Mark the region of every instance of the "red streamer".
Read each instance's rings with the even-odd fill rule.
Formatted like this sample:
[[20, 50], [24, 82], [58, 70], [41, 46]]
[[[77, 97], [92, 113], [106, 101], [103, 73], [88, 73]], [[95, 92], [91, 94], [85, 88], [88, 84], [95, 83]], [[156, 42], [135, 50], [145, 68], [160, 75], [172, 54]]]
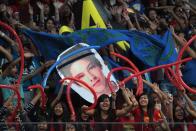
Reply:
[[[111, 92], [114, 92], [112, 88], [113, 85], [111, 84], [110, 79], [111, 76], [114, 72], [122, 70], [127, 70], [133, 73], [136, 73], [136, 71], [128, 67], [116, 67], [118, 68], [113, 68], [109, 73], [107, 77], [107, 82]], [[138, 76], [137, 78], [139, 79]], [[120, 84], [121, 86], [121, 81]]]
[[70, 83], [69, 84], [67, 87], [66, 93], [66, 97], [69, 107], [70, 110], [73, 117], [73, 121], [77, 120], [76, 119], [76, 114], [72, 103], [71, 96], [71, 85], [73, 82], [73, 81]]
[[94, 97], [94, 103], [90, 106], [87, 108], [87, 110], [94, 109], [97, 103], [97, 96], [93, 88], [92, 88], [85, 82], [77, 78], [70, 77], [66, 77], [62, 79], [61, 78], [60, 83], [62, 83], [66, 80], [71, 80], [71, 84], [70, 82], [67, 88], [67, 91], [69, 91], [65, 93], [68, 93], [66, 95], [68, 99], [67, 98], [68, 103], [71, 113], [74, 117], [75, 118], [76, 114], [75, 116], [75, 111], [73, 107], [72, 100], [71, 102], [70, 90], [72, 82], [75, 81], [79, 83], [80, 83], [86, 87], [93, 93]]
[[168, 64], [158, 66], [147, 69], [135, 74], [128, 77], [123, 80], [122, 82], [126, 83], [127, 82], [133, 78], [148, 72], [163, 68], [166, 68], [171, 66], [176, 65], [180, 63], [186, 62], [192, 60], [192, 59], [190, 56], [189, 58], [183, 59], [183, 60]]
[[41, 100], [42, 104], [42, 108], [44, 112], [46, 108], [46, 95], [44, 91], [44, 88], [40, 85], [31, 85], [33, 86], [29, 86], [28, 89], [28, 90], [35, 89], [39, 89], [41, 93], [42, 101]]
[[1, 26], [6, 30], [8, 30], [12, 35], [13, 33], [13, 35], [16, 39], [17, 44], [18, 42], [20, 53], [21, 58], [20, 65], [20, 72], [18, 77], [17, 84], [20, 84], [21, 82], [22, 77], [24, 69], [24, 52], [23, 48], [22, 43], [19, 37], [13, 28], [12, 28], [8, 25], [4, 23], [1, 21], [0, 22], [0, 26]]
[[[195, 90], [190, 87], [185, 83], [180, 75], [180, 64], [176, 65], [176, 68], [175, 69], [176, 75], [178, 79], [179, 84], [180, 84], [189, 91], [194, 94], [196, 94], [196, 90]], [[186, 43], [180, 51], [178, 56], [177, 61], [180, 61], [184, 52], [189, 46], [196, 38], [196, 35], [194, 35], [187, 43], [187, 45]]]
[[[0, 26], [4, 28], [4, 29], [9, 31], [16, 39], [17, 44], [18, 42], [20, 53], [21, 58], [20, 65], [20, 71], [17, 82], [17, 85], [20, 85], [22, 79], [22, 75], [24, 70], [24, 52], [23, 48], [22, 43], [19, 37], [13, 28], [12, 28], [8, 25], [4, 23], [1, 20], [0, 22]], [[16, 89], [15, 85], [0, 85], [0, 88], [5, 88], [14, 90], [16, 94], [18, 99], [17, 106], [15, 108], [13, 113], [12, 114], [12, 119], [13, 121], [15, 117], [18, 110], [19, 110], [21, 103], [20, 104], [21, 99], [20, 92], [19, 94], [18, 89]]]
[[[120, 54], [114, 53], [116, 52], [111, 52], [111, 54], [122, 59], [127, 62], [128, 62], [129, 65], [134, 69], [136, 73], [139, 73], [140, 72], [139, 69], [135, 66], [133, 62], [124, 56], [123, 56]], [[138, 87], [136, 93], [136, 95], [138, 95], [142, 94], [143, 90], [143, 85], [142, 76], [140, 75], [138, 75], [138, 80], [137, 78], [138, 83]], [[125, 81], [121, 81], [123, 83], [127, 83]]]
[[19, 92], [17, 88], [13, 88], [15, 87], [11, 85], [0, 85], [0, 88], [4, 88], [13, 90], [16, 94], [17, 98], [17, 104], [11, 116], [11, 121], [14, 120], [14, 119], [16, 115], [18, 110], [19, 110], [21, 103], [21, 97]]
[[[179, 89], [179, 84], [177, 83], [177, 80], [174, 78], [175, 73], [173, 72], [173, 70], [169, 67], [169, 68], [165, 68], [165, 73], [167, 77], [173, 85]], [[170, 68], [171, 70], [168, 69]], [[172, 70], [172, 72], [171, 71]], [[171, 73], [171, 75], [170, 74]], [[174, 74], [174, 75], [173, 74]], [[172, 75], [172, 76], [171, 75]], [[173, 76], [173, 77], [172, 77]]]

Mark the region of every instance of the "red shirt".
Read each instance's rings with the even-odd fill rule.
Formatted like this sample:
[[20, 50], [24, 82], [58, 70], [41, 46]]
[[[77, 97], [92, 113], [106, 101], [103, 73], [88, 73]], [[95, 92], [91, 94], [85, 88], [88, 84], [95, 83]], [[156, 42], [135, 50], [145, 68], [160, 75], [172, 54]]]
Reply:
[[[196, 125], [195, 125], [191, 123], [192, 124], [186, 124], [188, 125], [183, 124], [177, 125], [179, 126], [174, 127], [173, 131], [185, 131], [186, 128], [187, 128], [188, 131], [196, 131]], [[187, 127], [185, 127], [186, 125]]]
[[194, 123], [193, 125], [194, 118], [191, 116], [186, 116], [186, 122], [185, 123], [187, 124], [179, 124], [174, 126], [173, 131], [187, 131], [184, 129], [187, 129], [189, 131], [196, 131], [196, 126]]
[[[118, 131], [126, 130], [128, 128], [129, 129], [133, 129], [134, 127], [133, 128], [134, 124], [125, 123], [121, 123], [123, 124], [119, 124], [118, 126], [115, 126], [115, 130]], [[136, 121], [129, 119], [131, 118], [124, 116], [126, 117], [121, 117], [115, 121], [119, 122], [128, 122], [133, 123]]]
[[[147, 112], [144, 112], [144, 120], [145, 124], [141, 125], [142, 124], [135, 124], [135, 130], [138, 131], [142, 130], [145, 131], [153, 131], [155, 129], [154, 124], [152, 125], [153, 124], [149, 125], [148, 123], [150, 122], [150, 117], [149, 117]], [[132, 114], [133, 112], [135, 122], [138, 123], [143, 121], [142, 117], [142, 113], [140, 108], [139, 107], [132, 111]], [[153, 122], [160, 122], [162, 120], [161, 117], [159, 110], [156, 110], [155, 108], [153, 115]]]

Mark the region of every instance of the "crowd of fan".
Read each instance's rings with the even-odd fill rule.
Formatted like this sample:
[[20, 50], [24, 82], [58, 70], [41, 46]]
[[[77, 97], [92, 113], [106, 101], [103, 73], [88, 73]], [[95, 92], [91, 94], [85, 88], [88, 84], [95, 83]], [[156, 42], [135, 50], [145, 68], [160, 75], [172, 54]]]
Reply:
[[[53, 34], [61, 34], [65, 35], [77, 30], [75, 23], [76, 19], [73, 8], [76, 3], [82, 0], [45, 0], [40, 1], [34, 0], [22, 0], [18, 1], [14, 0], [1, 0], [0, 7], [0, 19], [14, 28], [19, 35], [24, 47], [25, 66], [21, 85], [16, 84], [21, 96], [21, 107], [14, 119], [15, 123], [9, 123], [13, 111], [17, 102], [17, 98], [11, 90], [5, 89], [0, 89], [0, 131], [9, 130], [34, 131], [38, 130], [42, 131], [53, 130], [81, 130], [86, 131], [90, 130], [101, 131], [119, 130], [152, 131], [170, 130], [179, 131], [196, 131], [196, 126], [194, 122], [196, 118], [196, 95], [185, 90], [180, 91], [165, 78], [163, 69], [152, 73], [151, 80], [153, 84], [149, 81], [143, 80], [146, 86], [144, 93], [139, 96], [134, 95], [137, 86], [137, 82], [133, 81], [132, 87], [127, 88], [123, 85], [117, 93], [113, 93], [111, 97], [104, 95], [100, 95], [95, 109], [85, 110], [90, 105], [79, 98], [80, 97], [73, 93], [76, 99], [73, 101], [76, 112], [76, 116], [71, 114], [65, 97], [64, 85], [58, 85], [59, 77], [55, 71], [50, 77], [45, 91], [47, 98], [46, 111], [42, 111], [41, 104], [41, 93], [27, 90], [28, 86], [41, 83], [48, 68], [53, 64], [55, 60], [45, 61], [30, 39], [29, 39], [19, 31], [22, 27], [36, 31], [41, 31]], [[150, 34], [157, 34], [161, 35], [169, 29], [171, 31], [176, 44], [175, 45], [177, 52], [196, 32], [196, 6], [186, 0], [117, 0], [102, 0], [103, 7], [106, 11], [107, 15], [111, 16], [111, 20], [124, 29], [141, 31]], [[16, 83], [19, 70], [20, 55], [19, 54], [20, 50], [12, 35], [7, 31], [1, 28], [0, 33], [0, 39], [6, 41], [6, 44], [0, 44], [0, 65], [1, 69], [0, 80], [0, 84], [7, 85], [12, 85]], [[131, 3], [136, 1], [144, 6], [144, 14], [140, 11], [134, 10], [130, 11], [130, 7]], [[186, 51], [187, 55], [196, 58], [195, 43], [193, 46]], [[116, 44], [112, 49], [118, 53], [125, 54]], [[71, 123], [62, 123], [71, 121], [85, 122], [81, 124]], [[106, 22], [107, 27], [115, 29], [116, 27]], [[122, 122], [119, 124], [112, 124], [106, 122]], [[29, 122], [38, 122], [38, 124], [29, 124]], [[109, 55], [108, 50], [112, 48], [107, 48], [106, 53]], [[47, 122], [58, 122], [52, 124]], [[144, 124], [133, 124], [140, 122]], [[101, 51], [100, 54], [104, 53], [105, 51]], [[98, 124], [95, 122], [104, 122]], [[114, 60], [118, 61], [117, 59], [113, 57]], [[64, 31], [61, 27], [64, 26]], [[181, 123], [175, 124], [177, 122]]]

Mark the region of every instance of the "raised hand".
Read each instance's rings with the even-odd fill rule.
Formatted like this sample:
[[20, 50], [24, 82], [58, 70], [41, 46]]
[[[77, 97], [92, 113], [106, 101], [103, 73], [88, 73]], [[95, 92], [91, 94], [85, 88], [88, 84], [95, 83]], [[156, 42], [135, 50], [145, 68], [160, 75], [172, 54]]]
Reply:
[[173, 26], [171, 24], [170, 26], [170, 32], [171, 30], [172, 34], [175, 34], [175, 31]]
[[133, 91], [133, 90], [130, 91], [127, 87], [126, 90], [129, 97], [130, 98], [134, 96]]
[[130, 18], [127, 11], [123, 11], [122, 14], [122, 15], [126, 21], [130, 20]]
[[165, 9], [170, 13], [173, 13], [174, 6], [167, 6], [169, 7]]
[[28, 29], [30, 28], [26, 26], [21, 23], [18, 22], [14, 25], [17, 27], [21, 29]]
[[8, 14], [11, 16], [13, 15], [13, 11], [11, 7], [7, 7], [7, 9], [6, 9]]
[[4, 107], [8, 108], [12, 102], [13, 98], [14, 98], [15, 94], [12, 94], [3, 105], [4, 105]]
[[125, 85], [125, 83], [121, 83], [123, 82], [119, 83], [119, 85], [120, 89], [125, 90], [126, 90]]
[[84, 105], [81, 107], [82, 111], [83, 111], [89, 108], [87, 107], [89, 106]]
[[5, 33], [0, 30], [0, 36], [1, 38], [5, 36]]
[[116, 101], [116, 93], [114, 92], [112, 92], [111, 96], [112, 94], [112, 100], [115, 101]]
[[40, 10], [44, 10], [44, 5], [39, 1], [36, 3]]
[[134, 107], [138, 106], [138, 103], [136, 99], [134, 93], [133, 95], [133, 90], [128, 90], [130, 89], [126, 88], [127, 92], [128, 95], [133, 104]]
[[51, 66], [51, 65], [55, 63], [55, 60], [50, 60], [46, 62], [45, 62], [44, 66], [46, 67], [44, 68], [47, 68]]
[[155, 109], [159, 110], [160, 112], [161, 108], [161, 104], [160, 103], [156, 103], [155, 105]]
[[31, 5], [29, 3], [28, 7], [29, 5], [29, 10], [28, 10], [30, 15], [33, 15], [34, 11], [33, 13], [33, 9]]
[[116, 13], [116, 8], [114, 7], [110, 7], [110, 11], [112, 15], [115, 15]]
[[116, 12], [118, 15], [121, 15], [123, 11], [124, 7], [120, 6], [122, 7], [117, 7]]
[[157, 93], [160, 91], [159, 86], [157, 83], [153, 83], [153, 87], [152, 87], [154, 92]]
[[0, 4], [0, 12], [5, 12], [7, 7], [6, 6], [5, 4]]
[[35, 57], [34, 56], [34, 54], [29, 52], [25, 52], [27, 53], [24, 53], [24, 57], [27, 58]]
[[53, 4], [56, 10], [57, 9], [58, 9], [62, 7], [63, 3], [58, 1], [59, 0], [54, 0], [53, 3]]
[[70, 120], [74, 122], [75, 120], [76, 122], [76, 116], [72, 114], [70, 116]]

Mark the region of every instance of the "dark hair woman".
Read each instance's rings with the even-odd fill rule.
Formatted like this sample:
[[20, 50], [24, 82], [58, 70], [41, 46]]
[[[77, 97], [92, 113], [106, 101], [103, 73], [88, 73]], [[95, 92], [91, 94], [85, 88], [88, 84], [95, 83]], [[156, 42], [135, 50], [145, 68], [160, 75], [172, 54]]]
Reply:
[[135, 130], [153, 131], [157, 128], [154, 125], [153, 127], [154, 123], [153, 124], [149, 124], [149, 122], [159, 122], [161, 119], [160, 110], [158, 110], [155, 106], [154, 102], [152, 102], [149, 98], [148, 94], [144, 93], [140, 95], [138, 99], [139, 106], [135, 108], [132, 112], [134, 116], [135, 122], [144, 122], [144, 124], [140, 125], [135, 125]]
[[[178, 122], [178, 123], [174, 125], [173, 131], [187, 131], [185, 130], [191, 131], [195, 131], [196, 129], [196, 127], [193, 123], [192, 125], [193, 122], [196, 118], [196, 112], [193, 104], [189, 97], [185, 94], [187, 93], [183, 93], [183, 96], [178, 97], [175, 99], [174, 100], [173, 110], [174, 122]], [[184, 96], [184, 100], [183, 98]]]
[[132, 103], [128, 97], [127, 94], [125, 87], [122, 87], [121, 89], [126, 102], [128, 103], [128, 106], [119, 110], [117, 110], [115, 105], [116, 97], [116, 93], [112, 93], [112, 100], [109, 96], [104, 94], [99, 97], [98, 100], [97, 104], [95, 109], [90, 110], [86, 110], [84, 109], [88, 106], [83, 106], [82, 108], [84, 112], [85, 113], [89, 115], [94, 117], [94, 121], [97, 122], [104, 122], [106, 123], [97, 124], [95, 123], [94, 129], [95, 131], [108, 130], [112, 130], [112, 125], [111, 125], [106, 122], [113, 122], [115, 121], [117, 117], [124, 115], [128, 112], [129, 112], [132, 106]]
[[66, 105], [62, 102], [57, 102], [54, 106], [52, 111], [53, 111], [51, 114], [51, 122], [59, 122], [59, 124], [51, 124], [50, 127], [50, 131], [64, 131], [65, 129], [65, 125], [67, 125], [62, 123], [62, 122], [66, 122], [69, 121], [69, 115], [68, 115], [69, 113]]

